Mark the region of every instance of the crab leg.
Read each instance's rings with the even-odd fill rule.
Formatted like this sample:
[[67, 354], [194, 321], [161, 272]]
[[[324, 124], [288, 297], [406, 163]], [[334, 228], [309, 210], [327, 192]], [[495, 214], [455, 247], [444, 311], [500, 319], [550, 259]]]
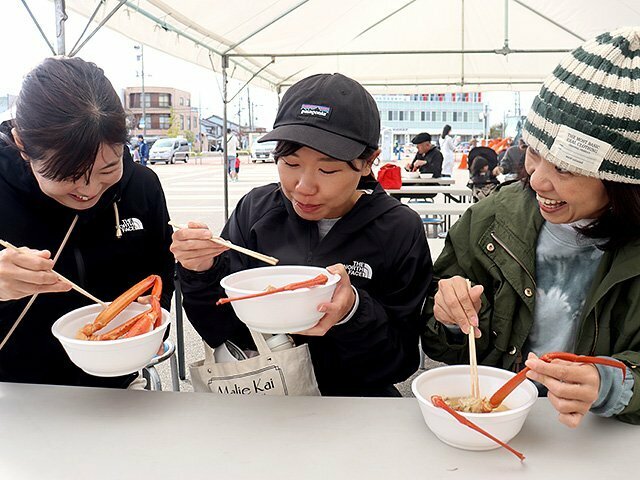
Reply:
[[[93, 322], [86, 325], [79, 330], [77, 338], [88, 340], [113, 340], [119, 338], [126, 338], [144, 333], [159, 325], [161, 321], [160, 296], [162, 288], [161, 276], [151, 275], [129, 289], [116, 299], [105, 309], [99, 314]], [[153, 287], [151, 295], [151, 308], [107, 333], [96, 336], [96, 332], [103, 328], [129, 305], [151, 287]]]
[[[592, 364], [598, 364], [621, 369], [623, 374], [623, 382], [626, 375], [626, 365], [620, 361], [604, 358], [589, 356], [585, 356], [564, 352], [552, 352], [541, 356], [540, 359], [548, 363], [555, 359], [559, 359], [572, 362], [576, 362]], [[526, 367], [505, 383], [501, 388], [497, 390], [489, 400], [490, 405], [493, 409], [497, 408], [512, 391], [526, 379], [526, 374], [530, 369]]]
[[272, 294], [304, 288], [309, 288], [315, 286], [324, 285], [328, 280], [328, 276], [321, 274], [309, 280], [293, 283], [274, 289], [247, 295], [230, 298], [225, 298], [219, 299], [216, 303], [216, 305], [222, 305], [234, 301], [254, 298]]
[[444, 401], [442, 397], [438, 395], [433, 395], [431, 399], [432, 404], [437, 407], [443, 409], [453, 416], [458, 422], [480, 433], [495, 442], [515, 455], [522, 461], [524, 461], [525, 457], [522, 453], [514, 449], [504, 442], [495, 437], [469, 420], [458, 412], [454, 410]]

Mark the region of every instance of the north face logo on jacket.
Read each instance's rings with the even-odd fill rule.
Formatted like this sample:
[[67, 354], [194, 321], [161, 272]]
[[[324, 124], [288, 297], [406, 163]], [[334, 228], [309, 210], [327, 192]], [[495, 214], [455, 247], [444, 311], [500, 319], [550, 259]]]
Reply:
[[131, 218], [123, 219], [120, 224], [120, 228], [122, 232], [130, 232], [140, 230], [144, 230], [144, 227], [140, 219], [133, 217], [135, 218]]
[[345, 269], [350, 276], [362, 277], [364, 278], [371, 279], [373, 274], [372, 269], [370, 265], [364, 262], [360, 262], [354, 260], [352, 265], [345, 265]]

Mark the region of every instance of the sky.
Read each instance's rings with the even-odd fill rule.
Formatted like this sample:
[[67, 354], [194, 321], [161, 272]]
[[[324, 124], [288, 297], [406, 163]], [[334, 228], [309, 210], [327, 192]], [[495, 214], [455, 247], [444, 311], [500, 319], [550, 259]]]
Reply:
[[[0, 43], [3, 47], [3, 66], [0, 72], [0, 96], [19, 93], [22, 77], [44, 58], [53, 55], [20, 0], [0, 0]], [[221, 78], [211, 71], [165, 54], [150, 47], [144, 47], [145, 86], [167, 86], [191, 92], [191, 105], [200, 109], [200, 117], [206, 117], [215, 114], [222, 117]], [[135, 50], [136, 42], [106, 28], [102, 28], [80, 51], [79, 56], [100, 66], [119, 93], [126, 87], [141, 85], [141, 65], [138, 59], [139, 50]], [[249, 95], [253, 108], [255, 126], [271, 129], [277, 108], [277, 98], [275, 93], [258, 87], [249, 86]], [[51, 43], [55, 46], [55, 15], [53, 2], [49, 0], [26, 0], [29, 6]], [[514, 96], [512, 92], [486, 92], [483, 97], [490, 107], [489, 125], [501, 122], [505, 113], [514, 109]], [[69, 10], [65, 26], [67, 51], [71, 50], [86, 23], [86, 19]], [[248, 123], [248, 105], [246, 88], [229, 107], [228, 119], [238, 124], [238, 113], [242, 124]], [[536, 92], [522, 92], [520, 101], [523, 115], [527, 111]], [[230, 79], [229, 91], [232, 96], [243, 85]]]

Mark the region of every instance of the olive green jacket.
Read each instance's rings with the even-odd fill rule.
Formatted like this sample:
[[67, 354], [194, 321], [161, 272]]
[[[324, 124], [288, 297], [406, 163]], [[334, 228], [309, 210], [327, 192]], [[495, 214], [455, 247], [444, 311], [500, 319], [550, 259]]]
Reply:
[[[432, 359], [452, 364], [469, 362], [467, 344], [434, 319], [433, 312], [433, 298], [439, 279], [460, 275], [484, 286], [481, 309], [479, 314], [482, 336], [476, 343], [478, 363], [519, 371], [523, 362], [521, 351], [533, 324], [536, 286], [536, 248], [538, 235], [543, 222], [533, 192], [520, 183], [506, 186], [470, 208], [450, 230], [444, 249], [434, 266], [433, 288], [423, 310], [427, 327], [421, 341], [424, 351]], [[640, 363], [640, 239], [615, 251], [607, 251], [603, 256], [587, 296], [578, 331], [574, 352], [578, 354], [614, 357], [626, 363], [632, 370], [634, 377], [634, 392], [629, 404], [617, 417], [631, 423], [640, 424], [640, 369], [636, 368]]]

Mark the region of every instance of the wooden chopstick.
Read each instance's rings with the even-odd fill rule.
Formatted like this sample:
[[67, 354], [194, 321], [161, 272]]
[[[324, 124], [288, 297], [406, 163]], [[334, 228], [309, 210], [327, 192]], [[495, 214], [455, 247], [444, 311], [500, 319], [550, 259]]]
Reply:
[[[262, 261], [271, 265], [276, 265], [279, 261], [278, 259], [246, 248], [241, 246], [236, 245], [227, 240], [223, 239], [219, 237], [212, 237], [210, 240], [213, 242], [244, 254]], [[168, 224], [177, 229], [185, 229], [190, 228], [186, 225], [179, 224], [169, 221]]]
[[[471, 396], [476, 399], [480, 399], [479, 382], [478, 372], [477, 365], [477, 360], [475, 342], [475, 335], [474, 333], [475, 329], [470, 323], [469, 334], [468, 332], [469, 344], [470, 372], [471, 376]], [[467, 286], [469, 291], [471, 288], [471, 283], [467, 278]]]
[[[108, 305], [82, 288], [62, 275], [52, 270], [52, 272], [62, 280], [70, 284], [72, 288], [90, 299], [95, 302], [99, 304], [105, 309]], [[4, 240], [0, 239], [0, 245], [6, 248], [19, 252], [19, 248]]]
[[[0, 344], [0, 351], [4, 347], [31, 307], [35, 301], [39, 294], [36, 292], [31, 297], [14, 323]], [[76, 214], [62, 241], [53, 259], [53, 264], [55, 265], [67, 242], [79, 218]]]

